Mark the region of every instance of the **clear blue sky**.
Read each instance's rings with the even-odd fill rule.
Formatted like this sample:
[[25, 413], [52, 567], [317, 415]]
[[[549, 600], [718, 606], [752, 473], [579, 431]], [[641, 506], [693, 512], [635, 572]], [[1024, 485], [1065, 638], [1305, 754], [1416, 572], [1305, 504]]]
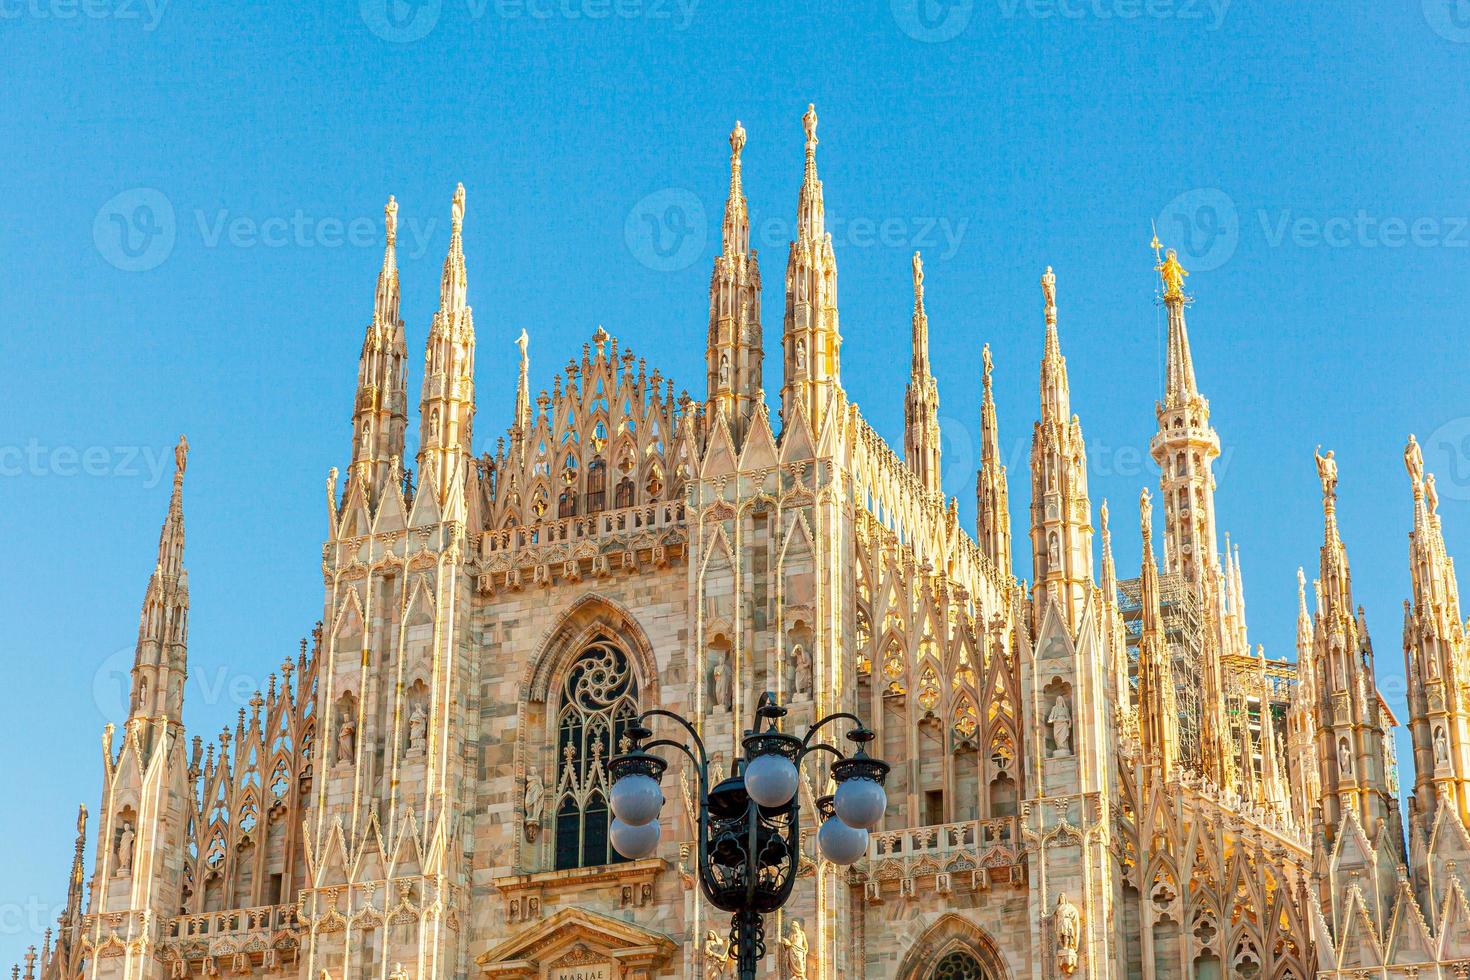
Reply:
[[727, 176], [727, 134], [738, 117], [747, 128], [746, 182], [766, 269], [766, 337], [780, 335], [781, 275], [801, 171], [801, 111], [817, 103], [828, 214], [836, 219], [845, 384], [881, 433], [899, 446], [910, 312], [909, 253], [923, 247], [947, 455], [946, 486], [972, 521], [981, 342], [992, 344], [1018, 542], [1024, 542], [1029, 437], [1042, 335], [1039, 273], [1054, 265], [1074, 402], [1088, 436], [1094, 500], [1112, 497], [1120, 568], [1135, 575], [1139, 548], [1132, 502], [1156, 474], [1144, 464], [1162, 353], [1148, 233], [1153, 219], [1189, 266], [1195, 363], [1227, 452], [1219, 467], [1219, 518], [1243, 549], [1252, 636], [1274, 657], [1292, 652], [1296, 566], [1314, 567], [1322, 531], [1312, 447], [1333, 446], [1340, 461], [1343, 528], [1391, 703], [1402, 706], [1400, 629], [1411, 499], [1399, 456], [1407, 433], [1416, 431], [1439, 478], [1450, 551], [1470, 555], [1470, 416], [1462, 382], [1467, 367], [1470, 8], [1452, 0], [1362, 5], [1156, 0], [915, 0], [767, 5], [698, 0], [393, 0], [284, 4], [119, 0], [0, 0], [5, 127], [0, 183], [0, 364], [0, 535], [10, 556], [0, 603], [10, 702], [0, 717], [0, 764], [9, 794], [0, 812], [0, 962], [35, 942], [64, 896], [76, 804], [98, 805], [101, 725], [117, 713], [166, 498], [168, 449], [182, 430], [194, 446], [185, 501], [193, 610], [187, 719], [192, 733], [216, 733], [320, 616], [324, 474], [347, 453], [356, 356], [371, 309], [383, 200], [400, 202], [403, 303], [415, 396], [456, 180], [468, 188], [465, 240], [478, 333], [479, 449], [509, 423], [515, 334], [528, 329], [537, 387], [601, 324], [696, 394], [701, 385], [707, 285]]

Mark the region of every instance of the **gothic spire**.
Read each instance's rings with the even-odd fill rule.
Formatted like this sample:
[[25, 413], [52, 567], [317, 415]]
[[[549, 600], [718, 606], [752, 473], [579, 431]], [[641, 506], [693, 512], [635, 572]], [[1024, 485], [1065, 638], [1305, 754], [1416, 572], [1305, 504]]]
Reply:
[[458, 183], [454, 194], [451, 211], [451, 235], [449, 248], [445, 259], [441, 281], [440, 306], [441, 311], [461, 310], [465, 306], [467, 294], [467, 274], [462, 244], [462, 229], [465, 206], [465, 192], [463, 184]]
[[746, 142], [746, 132], [738, 121], [729, 137], [731, 176], [722, 229], [722, 251], [715, 259], [710, 286], [707, 362], [708, 418], [712, 421], [723, 413], [735, 439], [742, 440], [751, 418], [764, 398], [762, 386], [763, 340], [760, 319], [761, 283], [756, 253], [749, 243], [749, 213], [743, 190], [741, 155]]
[[435, 314], [426, 346], [425, 366], [420, 407], [420, 489], [432, 482], [440, 504], [447, 502], [450, 485], [457, 473], [462, 478], [468, 475], [461, 470], [469, 464], [475, 406], [473, 381], [475, 336], [471, 308], [466, 304], [467, 276], [461, 237], [465, 204], [464, 184], [458, 184], [451, 207], [451, 238], [441, 283], [440, 308]]
[[399, 278], [396, 260], [396, 239], [398, 204], [391, 194], [385, 206], [386, 243], [382, 267], [379, 274], [375, 297], [374, 316], [375, 321], [393, 323], [399, 320]]
[[1220, 454], [1220, 439], [1209, 423], [1209, 404], [1197, 389], [1183, 310], [1190, 299], [1183, 292], [1183, 279], [1189, 274], [1182, 268], [1173, 249], [1162, 255], [1157, 236], [1152, 241], [1163, 301], [1168, 313], [1167, 369], [1164, 396], [1156, 405], [1157, 431], [1151, 442], [1151, 455], [1160, 467], [1160, 490], [1165, 502], [1165, 571], [1181, 574], [1197, 588], [1208, 602], [1207, 591], [1216, 587], [1214, 571], [1218, 566], [1212, 463]]
[[786, 306], [783, 327], [783, 370], [782, 417], [789, 425], [799, 404], [814, 432], [820, 430], [822, 419], [833, 396], [841, 391], [840, 372], [840, 337], [837, 306], [837, 273], [831, 236], [825, 229], [823, 189], [816, 170], [817, 114], [810, 104], [802, 120], [805, 133], [805, 167], [798, 203], [797, 238], [790, 243], [786, 280]]
[[180, 725], [187, 650], [188, 578], [183, 562], [185, 540], [182, 491], [189, 447], [187, 439], [181, 435], [175, 450], [175, 470], [169, 508], [161, 529], [155, 567], [145, 592], [133, 669], [129, 728], [145, 728], [148, 721], [166, 721], [173, 726]]
[[1002, 460], [992, 382], [993, 363], [988, 343], [982, 349], [982, 370], [981, 462], [977, 477], [977, 530], [981, 548], [1005, 581], [1011, 581], [1012, 575], [1011, 535], [1006, 468]]
[[392, 459], [403, 456], [406, 425], [406, 348], [403, 325], [399, 312], [399, 278], [396, 260], [397, 203], [391, 195], [385, 207], [386, 242], [383, 263], [378, 278], [372, 319], [366, 331], [360, 356], [353, 424], [353, 443], [349, 478], [365, 480], [371, 497], [375, 497], [389, 473]]
[[1161, 279], [1161, 295], [1168, 312], [1169, 324], [1168, 330], [1165, 405], [1174, 407], [1198, 395], [1183, 308], [1190, 300], [1183, 291], [1183, 280], [1188, 274], [1179, 263], [1175, 250], [1170, 248], [1160, 257], [1161, 246], [1156, 235], [1151, 243], [1157, 259], [1156, 269]]
[[1321, 551], [1321, 591], [1314, 633], [1314, 660], [1325, 689], [1318, 691], [1316, 723], [1319, 733], [1325, 820], [1330, 833], [1335, 836], [1348, 812], [1355, 812], [1366, 832], [1373, 833], [1380, 819], [1391, 825], [1402, 851], [1397, 802], [1389, 769], [1392, 757], [1391, 730], [1393, 722], [1379, 695], [1373, 670], [1371, 645], [1360, 613], [1353, 607], [1348, 557], [1339, 532], [1336, 513], [1338, 470], [1332, 451], [1323, 456], [1319, 449], [1315, 456], [1323, 496], [1324, 542]]
[[1038, 623], [1044, 596], [1061, 603], [1068, 626], [1075, 631], [1080, 621], [1083, 607], [1094, 587], [1091, 514], [1087, 488], [1086, 449], [1079, 419], [1071, 414], [1065, 358], [1061, 354], [1057, 325], [1056, 277], [1049, 266], [1041, 279], [1046, 327], [1046, 336], [1041, 367], [1041, 415], [1034, 428], [1030, 462], [1032, 482], [1031, 531], [1034, 576], [1033, 597]]
[[906, 393], [905, 408], [905, 460], [926, 490], [933, 494], [941, 493], [941, 447], [938, 417], [938, 397], [937, 382], [930, 370], [927, 317], [924, 305], [924, 272], [921, 254], [915, 251], [912, 262], [914, 298], [912, 320], [912, 352], [911, 375]]
[[1152, 538], [1152, 500], [1145, 488], [1140, 495], [1140, 523], [1143, 545], [1143, 556], [1141, 585], [1142, 631], [1139, 648], [1138, 687], [1140, 722], [1141, 757], [1147, 772], [1165, 782], [1171, 777], [1177, 756], [1178, 740], [1178, 714], [1170, 651], [1163, 631], [1157, 566], [1155, 562]]
[[1410, 731], [1413, 739], [1415, 780], [1414, 796], [1428, 830], [1432, 828], [1440, 804], [1452, 806], [1463, 823], [1470, 824], [1470, 715], [1463, 698], [1452, 693], [1462, 690], [1467, 680], [1464, 673], [1467, 639], [1452, 559], [1447, 555], [1432, 474], [1425, 473], [1421, 448], [1411, 434], [1403, 455], [1413, 494], [1413, 528], [1409, 536], [1411, 598], [1405, 604], [1404, 642], [1409, 691]]
[[530, 429], [532, 420], [528, 378], [529, 364], [528, 350], [529, 340], [526, 330], [523, 328], [515, 342], [519, 352], [519, 365], [514, 416], [514, 426], [516, 438], [523, 439]]
[[1056, 278], [1052, 268], [1048, 265], [1041, 280], [1044, 297], [1045, 333], [1044, 351], [1041, 369], [1041, 418], [1043, 423], [1065, 424], [1070, 415], [1069, 388], [1065, 359], [1061, 352], [1057, 322], [1056, 291]]

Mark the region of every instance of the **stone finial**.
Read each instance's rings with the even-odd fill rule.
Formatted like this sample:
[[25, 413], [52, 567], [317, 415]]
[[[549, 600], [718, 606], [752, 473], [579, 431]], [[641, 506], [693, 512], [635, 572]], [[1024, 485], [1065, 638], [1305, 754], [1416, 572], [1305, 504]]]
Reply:
[[465, 208], [465, 189], [462, 182], [457, 184], [453, 199], [451, 212], [452, 226], [452, 232], [456, 234], [461, 233]]

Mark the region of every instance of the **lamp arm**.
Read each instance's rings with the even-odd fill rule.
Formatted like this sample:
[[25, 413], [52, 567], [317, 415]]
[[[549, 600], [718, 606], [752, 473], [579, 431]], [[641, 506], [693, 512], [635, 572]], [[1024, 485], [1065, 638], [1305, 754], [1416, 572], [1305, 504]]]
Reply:
[[818, 743], [808, 746], [804, 745], [796, 760], [798, 765], [809, 755], [821, 751], [831, 752], [839, 761], [847, 758], [842, 752], [833, 746], [827, 743]]
[[[702, 769], [708, 765], [708, 756], [703, 742], [699, 734], [687, 720], [666, 709], [657, 708], [644, 711], [639, 717], [640, 723], [646, 725], [648, 720], [654, 717], [664, 717], [670, 719], [684, 729], [690, 737], [698, 750], [699, 756], [696, 762]], [[661, 744], [676, 744], [667, 742]], [[686, 747], [684, 751], [689, 752]]]
[[844, 719], [852, 721], [860, 728], [866, 728], [864, 722], [854, 714], [847, 712], [839, 712], [828, 715], [810, 726], [803, 740], [803, 746], [808, 745], [815, 734], [822, 728], [831, 723]]

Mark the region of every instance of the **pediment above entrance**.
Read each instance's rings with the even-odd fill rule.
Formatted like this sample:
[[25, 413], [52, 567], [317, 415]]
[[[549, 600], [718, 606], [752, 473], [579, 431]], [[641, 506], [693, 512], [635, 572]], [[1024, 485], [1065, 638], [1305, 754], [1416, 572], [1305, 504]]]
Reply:
[[548, 918], [534, 923], [475, 959], [483, 977], [498, 980], [651, 980], [657, 970], [678, 948], [669, 936], [583, 908], [564, 908]]

